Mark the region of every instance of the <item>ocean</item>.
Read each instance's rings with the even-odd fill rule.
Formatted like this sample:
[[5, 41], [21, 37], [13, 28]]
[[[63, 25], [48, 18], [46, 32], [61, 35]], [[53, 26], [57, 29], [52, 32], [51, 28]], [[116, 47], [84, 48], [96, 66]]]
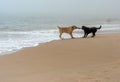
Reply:
[[[98, 21], [86, 22], [84, 20], [84, 23], [80, 21], [82, 20], [76, 19], [78, 20], [74, 19], [74, 21], [70, 19], [65, 18], [47, 17], [0, 17], [0, 55], [6, 55], [6, 54], [14, 52], [22, 49], [22, 48], [38, 46], [38, 45], [43, 43], [48, 42], [55, 40], [60, 40], [59, 35], [58, 29], [57, 26], [66, 26], [75, 25], [79, 27], [83, 26], [81, 25], [92, 26], [100, 27], [98, 26], [102, 25], [102, 29], [101, 29], [97, 32], [98, 34], [111, 33], [119, 33], [120, 31], [120, 21], [118, 20], [112, 20], [108, 21], [102, 20]], [[81, 38], [83, 35], [83, 31], [79, 29], [76, 29], [74, 32], [74, 37], [79, 38]], [[69, 35], [64, 33], [62, 36], [64, 38], [70, 38], [70, 36]]]

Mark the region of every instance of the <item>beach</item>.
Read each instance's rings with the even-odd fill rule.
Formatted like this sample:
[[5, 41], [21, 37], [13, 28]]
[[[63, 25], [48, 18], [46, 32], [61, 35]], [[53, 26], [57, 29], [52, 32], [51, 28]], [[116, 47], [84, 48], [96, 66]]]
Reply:
[[114, 33], [112, 34], [99, 34], [95, 36], [97, 37], [91, 38], [92, 37], [84, 38], [69, 39], [61, 40], [56, 40], [49, 42], [38, 45], [40, 46], [25, 48], [23, 49], [14, 53], [9, 54], [1, 56], [0, 57], [0, 82], [120, 82], [120, 77], [119, 79], [120, 73], [120, 46], [120, 34], [118, 33]]
[[[90, 27], [96, 27], [98, 28], [101, 24], [102, 26], [103, 27], [99, 30], [98, 30], [97, 34], [115, 33], [120, 33], [120, 25], [119, 20], [113, 20], [110, 22], [104, 20], [106, 19], [98, 20], [97, 20], [93, 22], [80, 22], [80, 20], [84, 21], [78, 17], [77, 18], [77, 19], [66, 17], [65, 15], [64, 19], [65, 17], [64, 21], [63, 18], [59, 17], [51, 17], [35, 16], [23, 17], [19, 16], [19, 17], [12, 16], [6, 17], [7, 16], [3, 17], [0, 16], [0, 55], [5, 55], [3, 54], [10, 53], [16, 51], [18, 51], [22, 49], [27, 47], [31, 47], [38, 46], [40, 44], [48, 42], [55, 40], [60, 40], [59, 36], [59, 32], [57, 26], [63, 27], [67, 27], [73, 25], [75, 25], [80, 28], [84, 25]], [[79, 38], [83, 36], [83, 31], [80, 29], [76, 29], [73, 31], [73, 35], [75, 38]], [[65, 33], [63, 33], [62, 38], [71, 38], [69, 34]], [[72, 21], [73, 20], [75, 21]]]

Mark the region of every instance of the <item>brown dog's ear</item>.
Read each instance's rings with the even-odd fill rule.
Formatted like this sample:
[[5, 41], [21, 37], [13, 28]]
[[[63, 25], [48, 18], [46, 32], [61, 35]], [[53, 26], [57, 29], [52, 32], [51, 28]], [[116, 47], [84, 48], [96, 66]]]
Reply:
[[76, 26], [71, 26], [72, 30], [76, 29]]
[[74, 26], [72, 26], [72, 29], [74, 29]]
[[74, 25], [72, 25], [72, 27], [77, 27]]
[[73, 25], [70, 27], [74, 28], [77, 26]]
[[61, 28], [59, 26], [56, 27]]

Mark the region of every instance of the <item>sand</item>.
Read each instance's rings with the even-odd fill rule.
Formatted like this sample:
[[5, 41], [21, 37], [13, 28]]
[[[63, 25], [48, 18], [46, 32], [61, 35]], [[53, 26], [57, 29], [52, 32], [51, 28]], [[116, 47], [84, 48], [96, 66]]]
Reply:
[[54, 41], [43, 44], [40, 45], [36, 47], [26, 48], [12, 54], [1, 56], [0, 57], [0, 82], [120, 82], [120, 34], [102, 34], [98, 35], [94, 38], [84, 38], [70, 39]]

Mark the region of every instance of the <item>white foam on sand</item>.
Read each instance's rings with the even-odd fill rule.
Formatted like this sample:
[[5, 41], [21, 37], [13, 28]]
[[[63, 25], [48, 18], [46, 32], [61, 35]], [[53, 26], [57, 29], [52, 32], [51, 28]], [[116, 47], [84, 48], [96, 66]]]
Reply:
[[[7, 53], [8, 53], [19, 50], [26, 47], [31, 47], [39, 45], [41, 43], [50, 42], [48, 41], [57, 40], [61, 39], [59, 37], [59, 33], [58, 29], [49, 29], [47, 30], [27, 31], [1, 31], [0, 34], [0, 54], [3, 55]], [[120, 32], [120, 24], [103, 24], [101, 29], [97, 31], [99, 32], [97, 33], [109, 33]], [[83, 36], [83, 31], [79, 29], [76, 29], [76, 31], [75, 29], [73, 33], [74, 37], [75, 37], [79, 38]], [[64, 38], [70, 38], [69, 34], [65, 34], [65, 33], [61, 36]]]

